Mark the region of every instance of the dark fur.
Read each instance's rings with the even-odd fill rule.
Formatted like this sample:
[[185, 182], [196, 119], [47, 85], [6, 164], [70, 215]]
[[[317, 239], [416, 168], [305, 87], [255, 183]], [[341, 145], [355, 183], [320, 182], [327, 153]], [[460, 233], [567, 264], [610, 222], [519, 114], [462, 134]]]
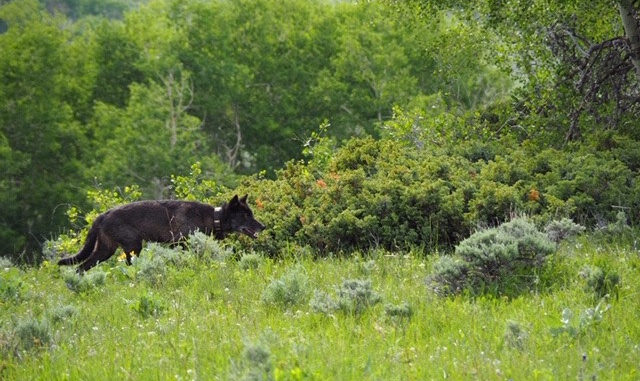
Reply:
[[139, 201], [113, 208], [97, 217], [89, 231], [84, 246], [76, 255], [60, 259], [58, 265], [71, 265], [79, 263], [78, 271], [85, 271], [111, 257], [119, 245], [127, 255], [127, 263], [130, 264], [131, 254], [139, 255], [143, 241], [150, 241], [168, 243], [178, 243], [197, 230], [209, 235], [215, 234], [219, 239], [232, 232], [240, 232], [254, 238], [264, 229], [263, 225], [255, 219], [246, 201], [247, 195], [240, 199], [235, 195], [230, 202], [222, 206], [219, 216], [220, 223], [217, 232], [214, 223], [214, 207], [209, 205], [197, 202], [168, 200], [162, 201]]

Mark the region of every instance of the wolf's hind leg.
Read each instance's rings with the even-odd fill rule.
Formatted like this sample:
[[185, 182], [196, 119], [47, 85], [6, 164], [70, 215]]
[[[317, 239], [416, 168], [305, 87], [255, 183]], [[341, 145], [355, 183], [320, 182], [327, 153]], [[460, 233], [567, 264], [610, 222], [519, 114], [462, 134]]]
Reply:
[[136, 241], [131, 241], [123, 243], [121, 245], [126, 256], [126, 261], [127, 265], [132, 265], [131, 261], [132, 253], [136, 256], [140, 256], [139, 255], [142, 249], [142, 243], [141, 239]]
[[101, 240], [98, 240], [92, 253], [83, 263], [79, 265], [77, 271], [82, 272], [86, 271], [93, 267], [100, 262], [104, 262], [114, 254], [116, 250], [117, 246], [110, 243], [106, 243]]

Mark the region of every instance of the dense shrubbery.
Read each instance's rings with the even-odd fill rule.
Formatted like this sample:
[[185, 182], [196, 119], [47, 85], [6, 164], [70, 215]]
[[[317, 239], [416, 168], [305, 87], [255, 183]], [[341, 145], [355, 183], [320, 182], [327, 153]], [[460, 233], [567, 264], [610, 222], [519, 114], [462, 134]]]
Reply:
[[[543, 226], [553, 219], [570, 218], [591, 227], [616, 219], [617, 205], [636, 211], [640, 203], [636, 174], [622, 162], [608, 153], [583, 150], [568, 152], [550, 150], [534, 153], [524, 148], [508, 150], [488, 161], [481, 159], [472, 161], [448, 148], [417, 148], [402, 142], [366, 138], [350, 140], [327, 159], [305, 162], [291, 162], [272, 180], [255, 177], [243, 182], [240, 192], [247, 192], [254, 198], [256, 214], [270, 228], [258, 242], [258, 247], [273, 254], [278, 252], [285, 243], [293, 241], [325, 253], [380, 247], [393, 250], [417, 246], [429, 249], [454, 246], [478, 226], [491, 227], [509, 220], [515, 215], [528, 214], [536, 224]], [[579, 232], [579, 226], [551, 226], [555, 234], [567, 235]], [[631, 214], [630, 221], [638, 220], [637, 214]], [[460, 151], [468, 143], [461, 142]]]
[[271, 230], [259, 243], [260, 247], [276, 253], [283, 242], [294, 241], [325, 253], [379, 246], [390, 249], [408, 248], [414, 245], [432, 247], [454, 243], [466, 235], [469, 225], [465, 218], [465, 199], [470, 180], [464, 159], [435, 156], [428, 159], [398, 143], [388, 140], [352, 139], [326, 162], [291, 163], [279, 173], [276, 180], [252, 179], [241, 187], [256, 199], [257, 214]]
[[[191, 175], [174, 177], [174, 186], [180, 197], [220, 204], [236, 193], [248, 193], [256, 216], [269, 228], [255, 241], [239, 237], [236, 242], [276, 256], [290, 244], [306, 247], [322, 256], [379, 247], [389, 250], [399, 250], [420, 247], [428, 250], [453, 247], [478, 227], [496, 226], [518, 215], [528, 215], [540, 228], [553, 220], [561, 220], [547, 229], [553, 240], [580, 232], [582, 227], [560, 219], [570, 218], [589, 226], [607, 226], [607, 222], [619, 220], [619, 207], [631, 211], [624, 224], [637, 222], [640, 199], [635, 173], [627, 165], [610, 154], [584, 149], [573, 152], [550, 150], [535, 153], [525, 147], [507, 150], [487, 161], [476, 156], [474, 161], [459, 153], [478, 144], [461, 142], [459, 146], [418, 148], [408, 143], [387, 139], [359, 138], [348, 140], [342, 148], [335, 149], [321, 138], [307, 161], [289, 162], [272, 180], [258, 176], [248, 177], [233, 191], [217, 186], [214, 192], [200, 174], [198, 165], [193, 166]], [[133, 187], [128, 193], [92, 192], [98, 211], [138, 196]], [[84, 237], [71, 234], [46, 245], [48, 254], [73, 251]], [[189, 243], [194, 249], [220, 252], [225, 251], [212, 239], [194, 235]], [[73, 208], [69, 214], [78, 223], [80, 214]], [[94, 211], [87, 214], [86, 220], [90, 222], [98, 214]]]

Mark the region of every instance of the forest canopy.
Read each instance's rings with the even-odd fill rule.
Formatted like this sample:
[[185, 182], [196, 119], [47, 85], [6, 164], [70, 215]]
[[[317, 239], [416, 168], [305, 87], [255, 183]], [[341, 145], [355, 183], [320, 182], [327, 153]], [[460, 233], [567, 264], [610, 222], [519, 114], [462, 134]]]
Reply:
[[[419, 1], [242, 0], [238, 1], [118, 0], [0, 1], [0, 204], [0, 253], [25, 260], [38, 260], [41, 243], [71, 227], [67, 211], [96, 207], [86, 193], [91, 190], [113, 190], [125, 194], [125, 187], [136, 184], [143, 198], [177, 198], [175, 176], [186, 175], [198, 164], [198, 174], [221, 190], [254, 184], [250, 190], [271, 188], [273, 193], [262, 198], [280, 202], [290, 199], [300, 210], [287, 229], [275, 230], [282, 240], [303, 235], [302, 241], [320, 244], [333, 220], [318, 220], [314, 229], [299, 219], [317, 213], [336, 213], [347, 224], [379, 232], [393, 246], [400, 236], [383, 227], [399, 221], [352, 210], [318, 194], [318, 190], [292, 194], [292, 184], [331, 184], [330, 176], [353, 176], [348, 189], [365, 198], [357, 184], [368, 184], [382, 194], [392, 189], [402, 193], [402, 219], [426, 223], [426, 213], [456, 224], [406, 232], [405, 237], [430, 241], [436, 231], [448, 245], [464, 237], [476, 223], [496, 224], [513, 211], [568, 216], [597, 226], [622, 209], [632, 221], [638, 220], [638, 195], [640, 91], [640, 34], [638, 30], [638, 3], [629, 0], [588, 2], [535, 0]], [[420, 198], [432, 191], [449, 208]], [[406, 211], [422, 204], [419, 217]], [[390, 188], [385, 180], [400, 182]]]

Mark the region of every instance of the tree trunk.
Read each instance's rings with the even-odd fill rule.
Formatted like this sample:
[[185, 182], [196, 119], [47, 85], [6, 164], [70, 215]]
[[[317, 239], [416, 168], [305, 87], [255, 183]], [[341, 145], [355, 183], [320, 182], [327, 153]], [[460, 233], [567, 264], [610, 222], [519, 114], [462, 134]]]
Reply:
[[[169, 118], [166, 122], [168, 127], [170, 131], [170, 147], [172, 151], [177, 143], [177, 139], [178, 119], [179, 111], [176, 106], [174, 102], [174, 93], [173, 95], [174, 85], [175, 81], [174, 80], [173, 72], [172, 71], [164, 81], [166, 88], [167, 94], [167, 98], [169, 102]], [[181, 104], [181, 98], [180, 101]]]
[[629, 0], [618, 0], [618, 6], [625, 32], [631, 51], [631, 59], [636, 71], [636, 78], [639, 83], [640, 81], [640, 28], [635, 18], [635, 14], [636, 12], [633, 5], [633, 1]]

